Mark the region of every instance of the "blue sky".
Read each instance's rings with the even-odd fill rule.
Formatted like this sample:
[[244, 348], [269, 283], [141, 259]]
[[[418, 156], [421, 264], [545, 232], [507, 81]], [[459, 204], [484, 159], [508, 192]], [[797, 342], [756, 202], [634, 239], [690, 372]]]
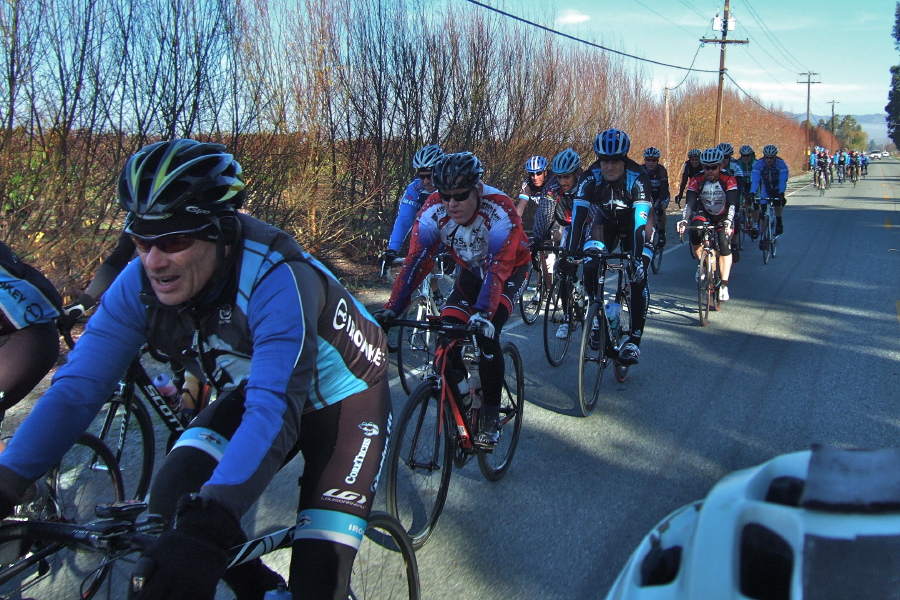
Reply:
[[[895, 0], [864, 0], [860, 2], [841, 0], [730, 0], [730, 10], [737, 27], [727, 35], [729, 39], [749, 39], [749, 45], [729, 44], [726, 53], [726, 70], [739, 86], [769, 106], [796, 113], [806, 112], [807, 87], [799, 73], [814, 72], [819, 83], [811, 85], [811, 112], [815, 115], [830, 115], [833, 101], [837, 115], [884, 113], [890, 82], [889, 68], [900, 61], [892, 36]], [[724, 0], [554, 0], [550, 2], [523, 0], [508, 2], [484, 0], [486, 4], [605, 46], [656, 61], [686, 67], [694, 61], [694, 69], [719, 70], [720, 46], [709, 43], [700, 48], [699, 38], [721, 37], [710, 25], [714, 16], [723, 12]], [[629, 67], [645, 69], [657, 90], [678, 85], [687, 72], [627, 59]], [[699, 81], [717, 82], [716, 73], [692, 74]], [[550, 11], [546, 18], [535, 18], [536, 12]]]

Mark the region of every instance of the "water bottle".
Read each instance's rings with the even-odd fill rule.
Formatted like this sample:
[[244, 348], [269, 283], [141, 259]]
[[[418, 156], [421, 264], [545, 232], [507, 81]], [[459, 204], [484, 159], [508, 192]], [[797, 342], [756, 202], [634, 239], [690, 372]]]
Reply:
[[619, 327], [619, 316], [621, 309], [621, 304], [614, 302], [606, 303], [605, 310], [610, 326], [613, 331], [617, 331]]
[[263, 600], [289, 600], [292, 598], [292, 594], [287, 590], [287, 586], [283, 583], [279, 583], [277, 589], [266, 592], [264, 596]]
[[153, 379], [153, 383], [171, 409], [176, 410], [178, 409], [181, 401], [180, 394], [168, 375], [164, 373], [161, 373]]

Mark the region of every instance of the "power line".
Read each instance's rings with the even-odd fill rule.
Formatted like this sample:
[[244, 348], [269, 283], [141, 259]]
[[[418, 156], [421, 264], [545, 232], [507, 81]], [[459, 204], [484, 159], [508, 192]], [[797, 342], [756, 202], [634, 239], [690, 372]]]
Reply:
[[684, 6], [691, 10], [701, 18], [708, 21], [708, 16], [696, 8], [685, 0], [679, 0]]
[[776, 48], [784, 57], [793, 62], [796, 67], [800, 70], [808, 70], [805, 66], [801, 65], [797, 59], [789, 52], [765, 24], [764, 20], [759, 17], [759, 15], [754, 8], [750, 5], [749, 0], [743, 0], [743, 4], [748, 10], [752, 17], [760, 27], [763, 32], [773, 43]]
[[703, 73], [718, 73], [718, 70], [711, 70], [697, 69], [664, 63], [644, 58], [613, 49], [569, 35], [545, 26], [490, 6], [476, 0], [465, 0], [468, 2], [502, 15], [565, 38], [593, 47], [615, 54], [664, 67]]
[[733, 78], [726, 72], [725, 75], [737, 89], [745, 95], [749, 99], [755, 104], [770, 114], [774, 116], [778, 117], [794, 122], [795, 120], [791, 117], [787, 117], [782, 114], [774, 112], [763, 105], [747, 92], [741, 88]]
[[637, 4], [655, 14], [662, 19], [668, 22], [689, 34], [689, 35], [694, 36], [694, 32], [692, 32], [679, 25], [673, 21], [658, 12], [652, 8], [646, 5], [640, 0], [634, 0]]

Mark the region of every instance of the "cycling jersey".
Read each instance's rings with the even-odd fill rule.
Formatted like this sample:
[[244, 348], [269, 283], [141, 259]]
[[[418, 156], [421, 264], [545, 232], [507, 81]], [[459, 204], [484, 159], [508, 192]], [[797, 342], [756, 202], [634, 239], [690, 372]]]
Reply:
[[398, 314], [409, 304], [411, 293], [431, 271], [435, 255], [441, 246], [448, 248], [454, 260], [464, 269], [470, 271], [483, 282], [477, 301], [471, 307], [472, 311], [494, 314], [500, 301], [504, 285], [516, 268], [531, 261], [531, 256], [528, 239], [511, 199], [495, 188], [481, 184], [479, 190], [481, 202], [470, 222], [461, 226], [454, 222], [437, 192], [433, 193], [423, 207], [414, 225], [409, 252], [400, 273], [396, 279], [390, 301], [384, 306]]
[[751, 177], [754, 159], [752, 154], [750, 160], [744, 160], [743, 156], [738, 160], [732, 162], [740, 168], [741, 176], [741, 180], [739, 182], [742, 193], [749, 193], [751, 185]]
[[547, 185], [547, 192], [541, 199], [541, 203], [535, 218], [532, 235], [532, 241], [545, 241], [549, 239], [551, 231], [558, 227], [567, 227], [571, 222], [575, 186], [567, 193], [562, 192], [558, 180], [555, 176]]
[[518, 196], [518, 200], [524, 200], [539, 203], [541, 198], [547, 195], [547, 189], [553, 178], [548, 178], [544, 185], [540, 186], [534, 186], [530, 177], [523, 181], [523, 183]]
[[43, 474], [88, 426], [126, 368], [146, 340], [190, 369], [216, 388], [218, 399], [239, 392], [245, 395], [240, 423], [201, 493], [241, 516], [259, 496], [283, 461], [286, 452], [296, 444], [301, 413], [309, 413], [370, 390], [386, 380], [388, 362], [385, 335], [377, 323], [324, 266], [300, 248], [287, 233], [242, 213], [237, 217], [241, 227], [241, 243], [230, 250], [235, 253], [229, 278], [208, 296], [177, 306], [162, 305], [156, 298], [139, 259], [132, 261], [112, 284], [66, 364], [59, 369], [50, 388], [16, 433], [16, 439], [0, 456], [0, 486], [23, 493], [29, 482]]
[[[776, 157], [773, 165], [767, 166], [764, 158], [757, 161], [754, 165], [751, 180], [752, 180], [750, 192], [764, 198], [776, 197], [785, 192], [787, 183], [789, 176], [789, 171], [787, 165], [783, 159]], [[764, 193], [759, 187], [764, 186]]]
[[693, 204], [695, 210], [700, 210], [712, 217], [721, 217], [733, 222], [736, 211], [738, 186], [737, 180], [733, 175], [722, 174], [716, 182], [709, 182], [704, 174], [691, 179], [688, 188], [688, 196], [686, 201], [685, 212], [686, 218], [693, 199], [700, 200]]
[[424, 187], [420, 179], [416, 178], [408, 185], [399, 205], [398, 212], [390, 238], [388, 248], [399, 253], [404, 241], [409, 233], [415, 220], [416, 216], [430, 194]]
[[52, 322], [61, 314], [62, 298], [50, 281], [34, 268], [23, 262], [4, 244], [0, 241], [0, 335], [8, 335], [31, 325]]
[[696, 176], [703, 172], [702, 164], [698, 163], [696, 167], [693, 166], [690, 160], [686, 160], [682, 168], [681, 177], [681, 183], [679, 189], [679, 197], [683, 194], [686, 187], [690, 179], [691, 178]]
[[657, 164], [657, 166], [652, 172], [645, 166], [641, 167], [648, 176], [651, 184], [651, 195], [654, 206], [667, 206], [670, 198], [668, 175], [666, 168], [662, 164]]

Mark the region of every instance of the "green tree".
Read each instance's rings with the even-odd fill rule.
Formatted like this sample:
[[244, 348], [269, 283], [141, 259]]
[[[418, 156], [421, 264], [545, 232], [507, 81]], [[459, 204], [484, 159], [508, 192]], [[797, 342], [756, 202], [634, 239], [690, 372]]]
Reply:
[[[890, 68], [891, 76], [891, 85], [889, 93], [889, 101], [885, 108], [887, 114], [886, 118], [888, 129], [888, 137], [896, 143], [900, 147], [900, 65], [895, 65]], [[895, 10], [895, 22], [892, 33], [895, 43], [895, 48], [900, 52], [900, 2], [897, 2]]]

